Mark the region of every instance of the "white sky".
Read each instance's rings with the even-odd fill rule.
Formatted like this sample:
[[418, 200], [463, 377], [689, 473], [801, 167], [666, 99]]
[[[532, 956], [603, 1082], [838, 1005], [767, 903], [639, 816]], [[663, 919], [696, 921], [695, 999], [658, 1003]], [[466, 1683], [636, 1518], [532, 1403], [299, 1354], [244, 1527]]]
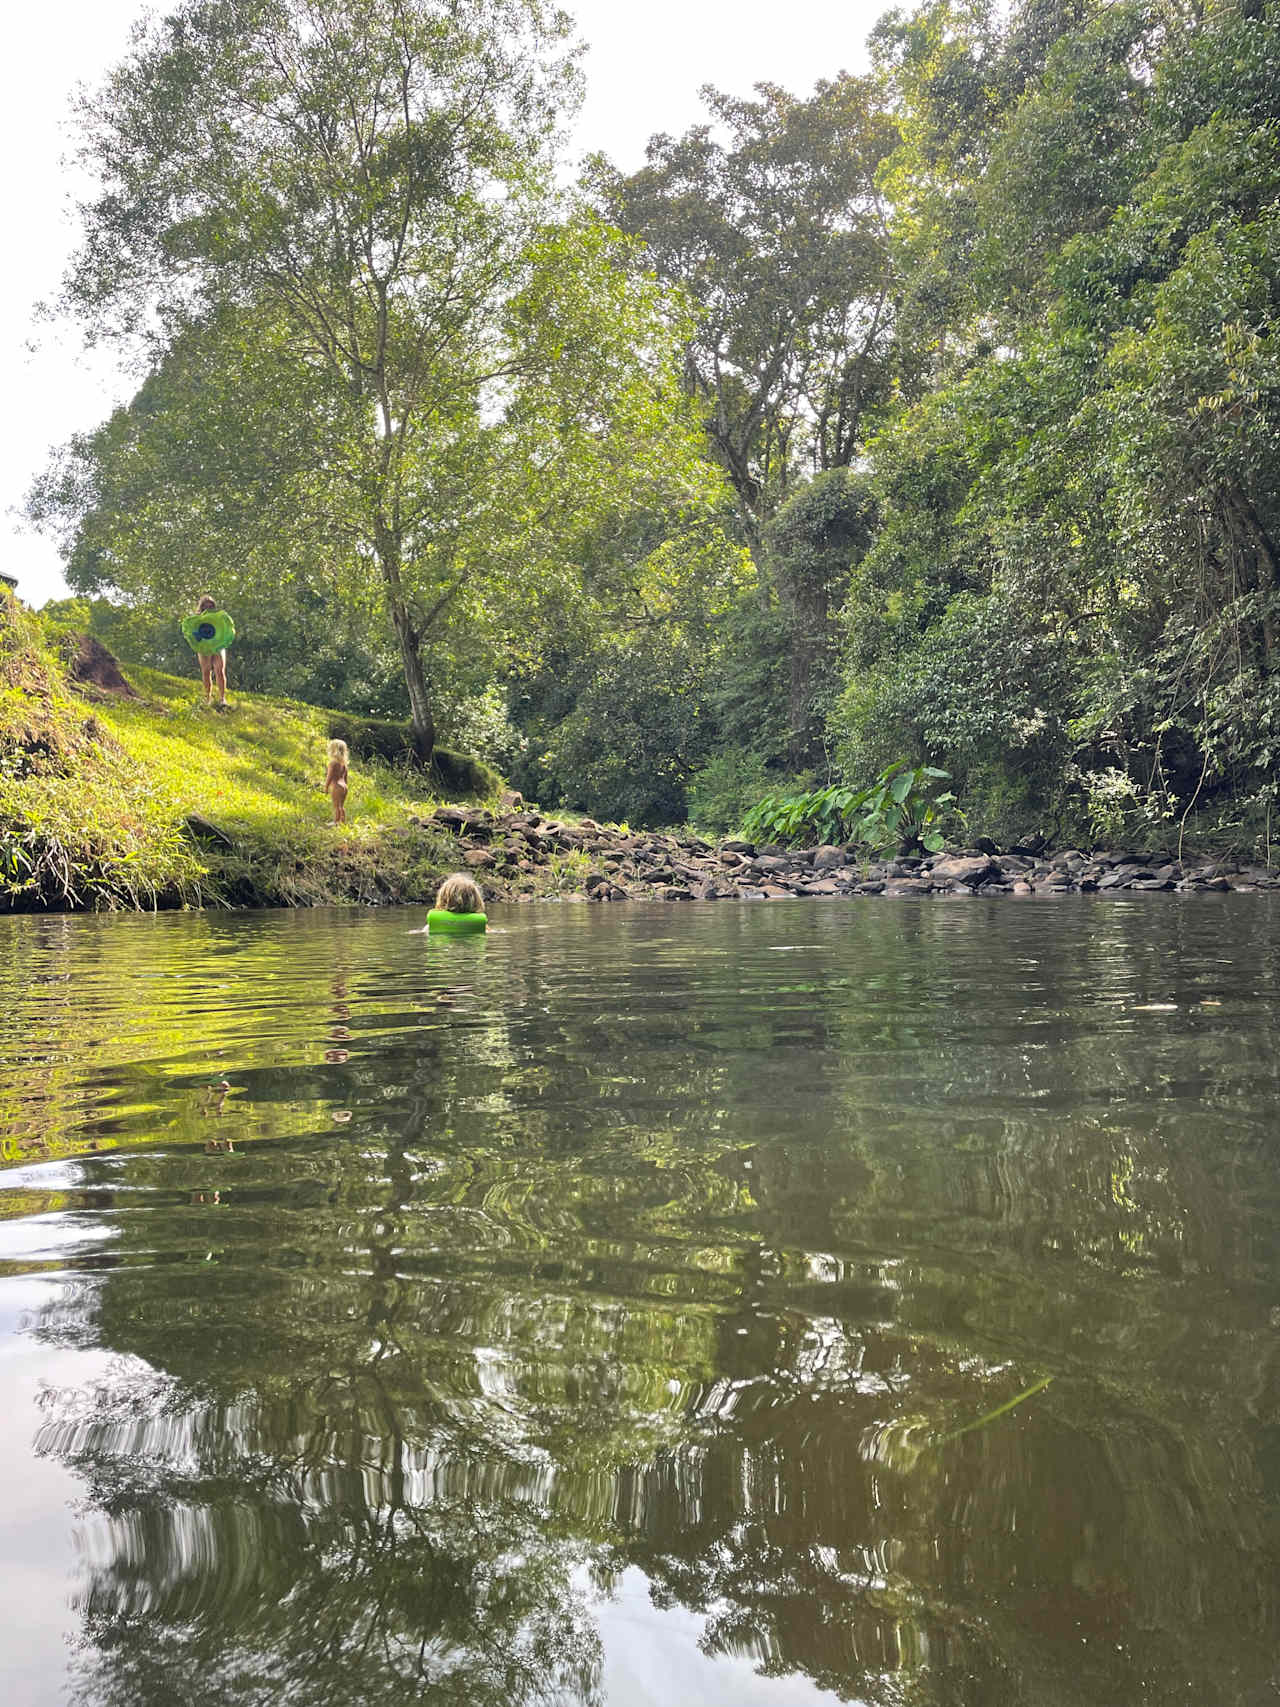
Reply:
[[[76, 327], [33, 323], [33, 305], [53, 294], [77, 235], [71, 202], [78, 188], [62, 159], [71, 147], [67, 124], [70, 93], [81, 81], [93, 85], [126, 48], [131, 23], [151, 9], [135, 0], [55, 0], [51, 14], [30, 6], [9, 9], [0, 79], [0, 156], [7, 164], [0, 192], [0, 229], [9, 233], [8, 262], [0, 276], [0, 568], [18, 577], [20, 595], [35, 606], [66, 591], [55, 546], [29, 531], [16, 514], [33, 477], [45, 466], [51, 447], [96, 424], [137, 386], [102, 354], [85, 355]], [[738, 95], [764, 80], [807, 94], [819, 78], [865, 68], [865, 36], [891, 0], [811, 0], [792, 11], [777, 0], [651, 0], [636, 6], [621, 0], [564, 0], [590, 50], [584, 64], [588, 93], [575, 131], [575, 153], [602, 151], [627, 170], [642, 164], [645, 142], [657, 131], [681, 132], [705, 116], [697, 92], [706, 82]]]

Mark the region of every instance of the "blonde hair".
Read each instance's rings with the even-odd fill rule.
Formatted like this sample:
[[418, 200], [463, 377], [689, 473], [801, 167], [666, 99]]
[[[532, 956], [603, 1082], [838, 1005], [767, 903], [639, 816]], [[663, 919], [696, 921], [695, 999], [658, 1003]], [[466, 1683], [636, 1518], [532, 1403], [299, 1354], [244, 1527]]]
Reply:
[[478, 913], [483, 911], [483, 896], [477, 884], [466, 874], [457, 873], [450, 876], [440, 885], [435, 901], [435, 909], [456, 913]]
[[328, 756], [331, 761], [340, 759], [345, 763], [348, 758], [348, 747], [344, 740], [335, 738], [328, 741]]

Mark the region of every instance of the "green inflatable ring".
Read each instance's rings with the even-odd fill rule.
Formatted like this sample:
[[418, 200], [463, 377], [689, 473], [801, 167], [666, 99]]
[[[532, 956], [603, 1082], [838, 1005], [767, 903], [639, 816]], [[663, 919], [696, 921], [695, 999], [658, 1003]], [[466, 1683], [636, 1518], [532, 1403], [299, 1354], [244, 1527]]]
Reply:
[[235, 626], [229, 614], [221, 610], [190, 614], [182, 619], [181, 628], [185, 639], [196, 654], [215, 654], [222, 651], [232, 644], [235, 638]]
[[468, 934], [483, 933], [487, 925], [487, 916], [483, 913], [458, 913], [432, 908], [428, 914], [428, 932], [432, 934]]

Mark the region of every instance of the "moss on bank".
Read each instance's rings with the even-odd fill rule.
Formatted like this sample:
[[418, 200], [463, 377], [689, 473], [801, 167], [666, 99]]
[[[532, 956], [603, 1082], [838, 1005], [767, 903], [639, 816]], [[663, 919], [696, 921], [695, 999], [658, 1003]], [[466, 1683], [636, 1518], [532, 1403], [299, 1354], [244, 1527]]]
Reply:
[[[188, 905], [275, 905], [428, 900], [449, 863], [451, 838], [437, 827], [418, 823], [445, 797], [485, 798], [498, 790], [501, 779], [487, 767], [442, 751], [429, 771], [418, 765], [403, 731], [296, 702], [239, 694], [224, 714], [203, 706], [199, 682], [141, 669], [126, 672], [139, 697], [123, 698], [76, 686], [45, 642], [38, 619], [7, 597], [0, 601], [0, 910], [165, 907]], [[321, 785], [330, 735], [348, 739], [353, 757], [347, 827], [335, 827]]]

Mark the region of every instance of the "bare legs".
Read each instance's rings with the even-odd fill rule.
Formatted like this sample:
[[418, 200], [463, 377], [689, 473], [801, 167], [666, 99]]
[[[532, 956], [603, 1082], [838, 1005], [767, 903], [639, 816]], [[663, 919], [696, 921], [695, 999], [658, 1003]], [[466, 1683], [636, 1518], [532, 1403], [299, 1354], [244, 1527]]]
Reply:
[[213, 687], [217, 687], [219, 708], [226, 705], [226, 676], [225, 653], [220, 652], [215, 654], [198, 654], [201, 671], [205, 703], [210, 703]]

